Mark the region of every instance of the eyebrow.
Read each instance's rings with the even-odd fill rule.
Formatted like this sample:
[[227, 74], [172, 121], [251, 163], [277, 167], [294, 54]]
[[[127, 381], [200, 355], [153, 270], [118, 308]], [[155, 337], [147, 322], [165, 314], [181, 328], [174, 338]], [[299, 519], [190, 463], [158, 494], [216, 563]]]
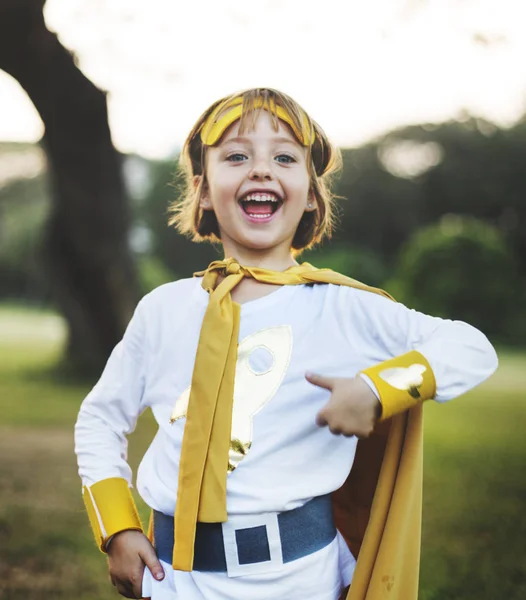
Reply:
[[[250, 139], [244, 136], [238, 136], [228, 139], [223, 142], [224, 145], [231, 143], [246, 143], [251, 141]], [[277, 143], [287, 143], [296, 146], [298, 143], [291, 139], [287, 137], [283, 136], [277, 136], [279, 137], [272, 138], [272, 142]]]

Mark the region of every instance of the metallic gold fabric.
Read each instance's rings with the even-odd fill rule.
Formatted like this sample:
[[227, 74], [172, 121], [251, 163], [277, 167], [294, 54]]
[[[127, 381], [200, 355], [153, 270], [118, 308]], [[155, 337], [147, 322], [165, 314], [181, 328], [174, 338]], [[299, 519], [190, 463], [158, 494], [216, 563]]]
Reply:
[[[228, 472], [233, 472], [249, 451], [252, 443], [253, 417], [273, 398], [280, 386], [288, 367], [292, 350], [292, 334], [290, 326], [279, 326], [263, 329], [243, 339], [239, 345], [234, 388], [234, 396]], [[191, 389], [189, 386], [179, 397], [176, 402], [170, 419], [172, 423], [186, 416]], [[266, 350], [272, 363], [263, 372], [254, 371], [250, 363], [250, 359], [257, 350]]]
[[420, 353], [414, 350], [407, 353], [361, 371], [372, 380], [379, 392], [382, 409], [381, 420], [385, 420], [414, 406], [420, 402], [433, 398], [436, 393], [436, 384], [433, 371], [426, 358]]

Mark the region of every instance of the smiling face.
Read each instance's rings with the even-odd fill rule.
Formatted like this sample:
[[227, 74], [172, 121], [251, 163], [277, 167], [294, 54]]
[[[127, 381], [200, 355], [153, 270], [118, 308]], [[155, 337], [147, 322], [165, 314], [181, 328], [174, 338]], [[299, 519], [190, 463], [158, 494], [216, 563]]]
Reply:
[[272, 118], [266, 110], [260, 110], [254, 128], [240, 133], [239, 122], [234, 123], [226, 132], [218, 145], [207, 149], [205, 174], [206, 179], [201, 197], [201, 209], [213, 210], [217, 219], [225, 255], [240, 257], [249, 254], [271, 253], [277, 256], [289, 256], [295, 232], [305, 211], [315, 210], [316, 205], [309, 192], [309, 176], [306, 160], [306, 151], [286, 124], [279, 120], [277, 131]]

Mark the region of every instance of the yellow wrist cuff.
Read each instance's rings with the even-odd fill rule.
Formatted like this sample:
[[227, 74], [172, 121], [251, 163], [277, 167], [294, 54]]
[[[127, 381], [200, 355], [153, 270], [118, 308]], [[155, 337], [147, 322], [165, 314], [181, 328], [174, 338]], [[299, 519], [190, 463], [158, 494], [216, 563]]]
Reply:
[[436, 384], [434, 374], [426, 358], [417, 351], [411, 351], [407, 353], [360, 371], [370, 378], [377, 388], [382, 406], [381, 422], [397, 414], [405, 411], [419, 403], [435, 397], [436, 391]]
[[126, 480], [122, 478], [107, 478], [88, 487], [84, 485], [83, 492], [83, 498], [94, 535], [100, 549], [104, 552], [107, 540], [120, 531], [132, 529], [142, 531], [142, 527], [138, 512]]

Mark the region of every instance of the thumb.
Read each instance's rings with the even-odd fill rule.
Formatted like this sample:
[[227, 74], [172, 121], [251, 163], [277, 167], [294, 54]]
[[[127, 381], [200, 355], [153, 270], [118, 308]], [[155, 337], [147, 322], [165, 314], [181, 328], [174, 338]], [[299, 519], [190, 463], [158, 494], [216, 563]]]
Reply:
[[306, 379], [311, 383], [319, 387], [332, 391], [335, 382], [335, 378], [320, 375], [309, 372], [305, 374]]
[[160, 580], [164, 579], [164, 571], [162, 566], [160, 562], [152, 545], [148, 541], [148, 545], [139, 553], [141, 558], [156, 580]]

